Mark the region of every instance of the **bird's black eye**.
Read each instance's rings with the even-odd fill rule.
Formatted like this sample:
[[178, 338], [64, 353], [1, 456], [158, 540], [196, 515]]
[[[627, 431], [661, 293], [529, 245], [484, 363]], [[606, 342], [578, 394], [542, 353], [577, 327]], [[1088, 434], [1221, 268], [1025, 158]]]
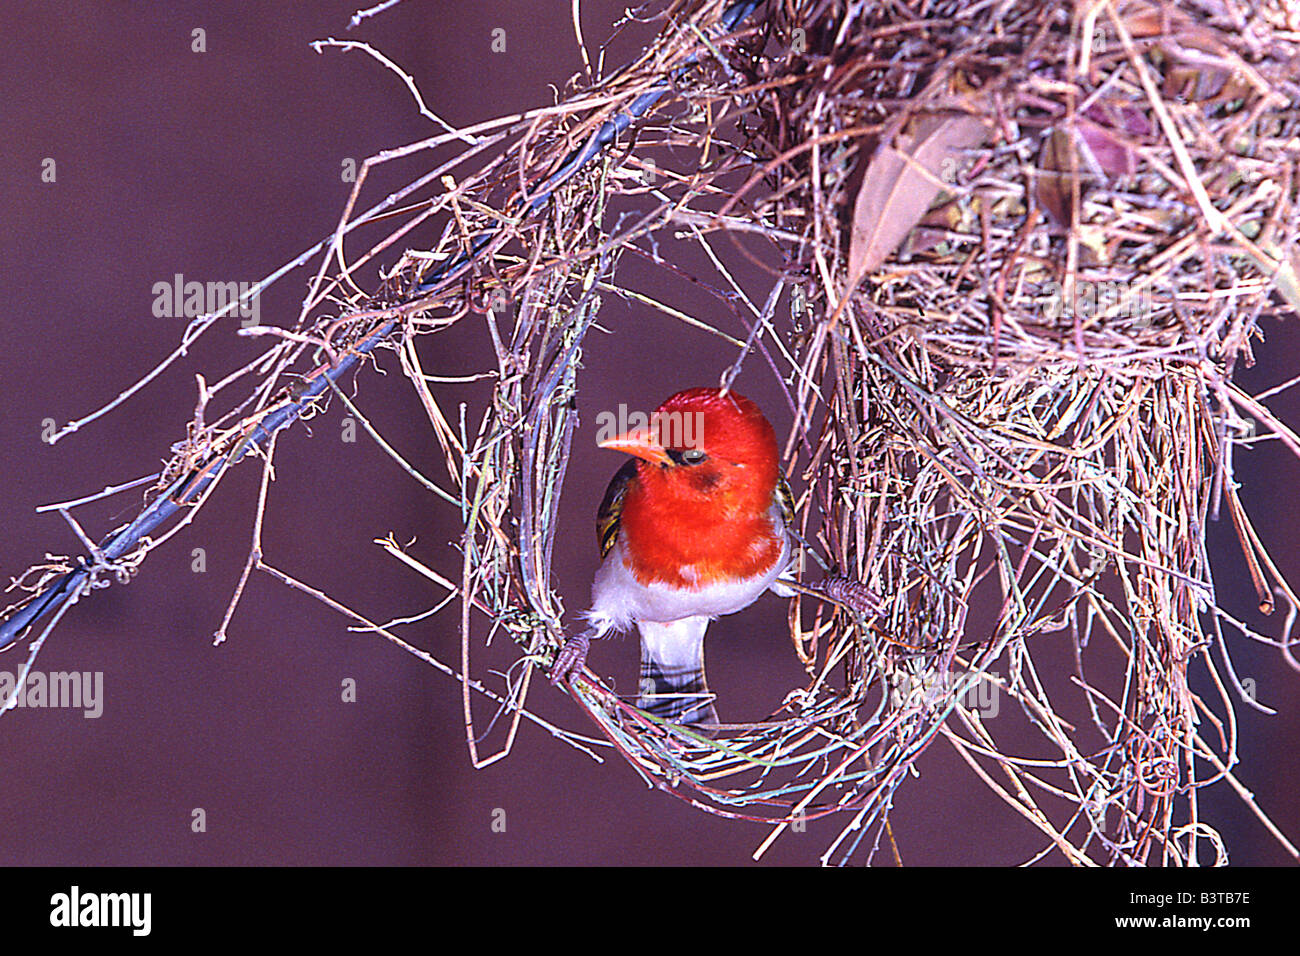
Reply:
[[682, 450], [672, 449], [667, 450], [667, 453], [674, 463], [680, 465], [693, 465], [698, 464], [706, 460], [707, 456], [705, 452], [696, 448]]

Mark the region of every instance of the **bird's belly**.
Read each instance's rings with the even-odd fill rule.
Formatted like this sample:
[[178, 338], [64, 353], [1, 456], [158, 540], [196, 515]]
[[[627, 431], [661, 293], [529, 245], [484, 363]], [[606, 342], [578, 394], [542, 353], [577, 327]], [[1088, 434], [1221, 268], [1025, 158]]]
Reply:
[[609, 554], [598, 570], [593, 583], [591, 618], [593, 622], [603, 619], [621, 631], [640, 621], [669, 622], [697, 616], [715, 617], [736, 612], [751, 604], [775, 579], [789, 561], [789, 544], [784, 542], [779, 558], [768, 571], [749, 578], [722, 582], [712, 581], [693, 588], [678, 588], [662, 583], [643, 583], [637, 580], [624, 561], [621, 541]]

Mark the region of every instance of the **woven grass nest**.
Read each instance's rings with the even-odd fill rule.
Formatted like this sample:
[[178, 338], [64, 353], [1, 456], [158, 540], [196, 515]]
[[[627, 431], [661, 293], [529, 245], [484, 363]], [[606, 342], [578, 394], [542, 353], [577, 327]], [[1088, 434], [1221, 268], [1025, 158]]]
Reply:
[[[720, 382], [755, 362], [781, 377], [793, 415], [784, 464], [796, 492], [803, 581], [834, 567], [884, 596], [881, 611], [868, 619], [808, 593], [791, 601], [790, 636], [808, 675], [770, 719], [706, 737], [652, 720], [592, 676], [571, 691], [607, 741], [651, 783], [711, 813], [773, 825], [758, 853], [799, 821], [836, 814], [843, 826], [822, 859], [867, 862], [891, 850], [889, 812], [920, 753], [944, 736], [979, 778], [1043, 833], [1043, 851], [1078, 865], [1225, 862], [1223, 841], [1197, 808], [1198, 789], [1225, 780], [1296, 854], [1231, 773], [1238, 759], [1234, 707], [1259, 706], [1230, 665], [1235, 640], [1268, 642], [1298, 671], [1289, 636], [1259, 635], [1218, 606], [1205, 539], [1206, 522], [1226, 510], [1241, 538], [1262, 606], [1297, 606], [1237, 501], [1232, 448], [1267, 433], [1300, 453], [1300, 438], [1232, 380], [1259, 340], [1259, 318], [1299, 307], [1300, 9], [1281, 2], [785, 1], [760, 4], [680, 3], [643, 8], [621, 28], [647, 31], [645, 54], [623, 70], [573, 79], [554, 106], [454, 131], [370, 161], [459, 144], [456, 154], [365, 214], [363, 174], [296, 326], [277, 336], [260, 393], [374, 347], [397, 349], [447, 458], [449, 497], [465, 518], [461, 580], [441, 580], [459, 617], [471, 756], [489, 763], [476, 749], [471, 691], [502, 701], [514, 723], [529, 718], [528, 694], [553, 693], [538, 677], [565, 638], [550, 549], [576, 414], [583, 340], [610, 296], [625, 296], [730, 341], [736, 364], [718, 368]], [[456, 422], [424, 379], [412, 341], [462, 322], [487, 322], [497, 349], [493, 403]], [[658, 235], [690, 236], [714, 265], [699, 281], [720, 292], [722, 319], [695, 318], [618, 278], [624, 255], [678, 270], [654, 252]], [[231, 460], [254, 417], [236, 401], [181, 448], [172, 477]], [[473, 679], [473, 649], [504, 629], [519, 644], [519, 664], [501, 689]], [[1009, 751], [978, 703], [995, 693], [1042, 734], [1034, 758]], [[1047, 641], [1074, 645], [1068, 694], [1036, 664]], [[434, 246], [405, 252], [375, 290], [374, 257], [438, 227]], [[385, 212], [384, 233], [364, 255], [344, 257], [344, 240]], [[759, 261], [767, 284], [744, 288], [727, 264]], [[586, 719], [554, 735], [585, 749]], [[987, 621], [970, 614], [989, 594], [1000, 612]], [[1191, 674], [1209, 675], [1210, 698], [1188, 689]]]
[[[1231, 711], [1245, 700], [1227, 655], [1215, 664], [1207, 650], [1243, 627], [1218, 610], [1203, 533], [1208, 515], [1230, 510], [1268, 605], [1277, 587], [1294, 602], [1240, 509], [1232, 476], [1232, 447], [1252, 418], [1261, 431], [1290, 433], [1231, 381], [1235, 365], [1249, 361], [1261, 314], [1296, 307], [1298, 11], [1280, 5], [1014, 2], [909, 4], [789, 2], [763, 7], [722, 36], [719, 4], [677, 5], [640, 62], [603, 82], [572, 90], [553, 114], [526, 124], [475, 193], [489, 209], [510, 209], [599, 123], [671, 77], [673, 93], [593, 168], [559, 186], [543, 218], [510, 223], [492, 239], [502, 251], [471, 280], [482, 301], [501, 294], [518, 306], [514, 329], [500, 331], [501, 387], [481, 430], [482, 476], [466, 483], [479, 520], [469, 525], [465, 586], [495, 622], [510, 622], [529, 660], [542, 665], [560, 638], [549, 558], [555, 502], [573, 423], [567, 400], [582, 384], [576, 361], [601, 295], [647, 295], [618, 285], [618, 258], [651, 249], [656, 233], [691, 234], [712, 251], [718, 270], [701, 281], [734, 293], [735, 315], [748, 333], [737, 360], [766, 362], [786, 380], [795, 423], [785, 444], [803, 538], [826, 560], [888, 597], [883, 612], [868, 622], [809, 596], [792, 604], [791, 635], [809, 676], [771, 720], [707, 739], [653, 722], [598, 682], [580, 684], [576, 695], [603, 733], [647, 779], [715, 814], [774, 822], [769, 841], [798, 819], [842, 813], [845, 825], [824, 859], [871, 859], [881, 846], [895, 792], [919, 754], [940, 733], [952, 739], [977, 773], [1072, 863], [1180, 863], [1225, 853], [1211, 825], [1196, 815], [1196, 789], [1229, 774], [1236, 760]], [[976, 705], [990, 683], [1025, 712], [1055, 756], [1026, 762], [1004, 751]], [[1069, 724], [1035, 671], [1035, 647], [1050, 633], [1077, 646], [1076, 687], [1092, 726]], [[741, 289], [725, 268], [726, 252], [761, 237], [770, 286]], [[486, 234], [492, 217], [461, 211], [443, 235], [447, 255]], [[973, 628], [967, 608], [980, 585], [995, 587], [1003, 606], [997, 620]], [[1054, 825], [1036, 803], [1046, 793], [1073, 803], [1072, 818]], [[1093, 685], [1087, 661], [1118, 658], [1122, 680]], [[1219, 698], [1204, 701], [1187, 687], [1191, 668], [1209, 671]], [[813, 555], [804, 554], [806, 579], [820, 577]]]

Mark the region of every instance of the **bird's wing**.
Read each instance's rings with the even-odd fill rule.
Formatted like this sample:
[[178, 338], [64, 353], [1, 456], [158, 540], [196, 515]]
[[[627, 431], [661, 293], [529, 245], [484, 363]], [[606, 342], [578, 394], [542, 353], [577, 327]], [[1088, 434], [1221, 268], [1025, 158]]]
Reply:
[[615, 474], [609, 484], [597, 513], [596, 528], [601, 560], [605, 558], [616, 542], [619, 534], [625, 494], [628, 486], [636, 475], [636, 459], [629, 459]]
[[796, 592], [782, 583], [783, 578], [794, 578], [796, 571], [796, 564], [793, 560], [794, 552], [793, 548], [795, 512], [795, 505], [793, 493], [785, 477], [780, 475], [774, 498], [774, 505], [782, 520], [787, 540], [791, 542], [791, 561], [780, 573], [770, 586], [771, 591], [781, 597], [786, 598], [794, 596]]
[[784, 475], [780, 475], [776, 491], [775, 502], [779, 510], [784, 523], [787, 528], [792, 528], [795, 517], [795, 500], [791, 489]]

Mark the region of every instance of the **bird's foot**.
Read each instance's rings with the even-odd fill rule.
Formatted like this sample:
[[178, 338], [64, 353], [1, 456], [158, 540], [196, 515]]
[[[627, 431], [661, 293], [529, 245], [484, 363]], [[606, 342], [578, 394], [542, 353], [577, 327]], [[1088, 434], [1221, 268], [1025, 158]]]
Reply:
[[583, 670], [590, 645], [590, 637], [588, 633], [583, 633], [570, 638], [564, 645], [559, 652], [549, 674], [550, 683], [554, 686], [567, 681], [578, 674]]
[[880, 611], [883, 603], [882, 598], [875, 592], [860, 581], [841, 575], [829, 575], [816, 585], [816, 589], [831, 600], [864, 617], [872, 617]]

